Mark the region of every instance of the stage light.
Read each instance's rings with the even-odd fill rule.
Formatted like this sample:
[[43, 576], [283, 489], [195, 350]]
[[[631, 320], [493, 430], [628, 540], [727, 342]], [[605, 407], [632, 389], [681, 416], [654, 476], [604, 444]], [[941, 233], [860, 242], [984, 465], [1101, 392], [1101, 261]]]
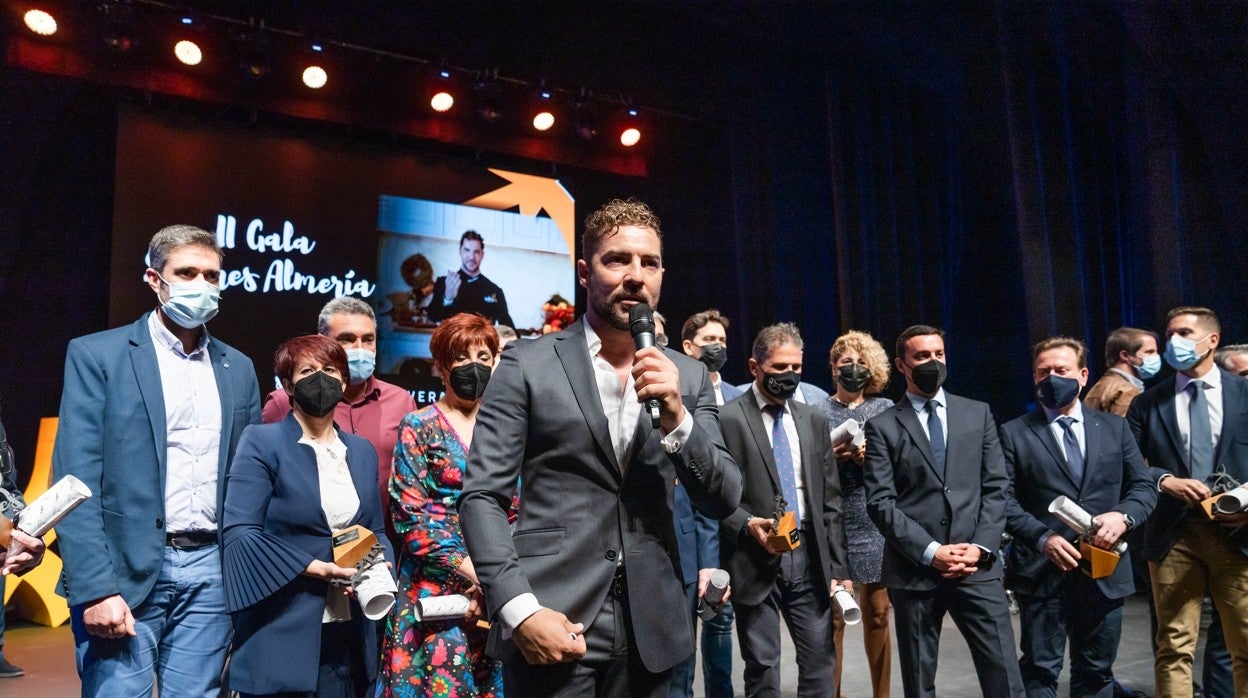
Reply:
[[312, 65], [305, 68], [302, 74], [302, 79], [305, 85], [312, 89], [319, 89], [325, 86], [327, 82], [327, 74], [325, 70], [319, 66]]
[[454, 97], [449, 92], [443, 91], [439, 91], [432, 96], [430, 100], [430, 107], [435, 111], [441, 113], [449, 111], [454, 106]]
[[195, 66], [200, 64], [203, 58], [201, 48], [194, 42], [186, 39], [176, 42], [174, 49], [174, 53], [177, 59], [182, 63], [189, 66]]
[[34, 33], [41, 36], [50, 36], [56, 33], [58, 26], [54, 17], [50, 14], [42, 10], [34, 9], [30, 9], [24, 15], [24, 22], [28, 29]]
[[543, 111], [536, 114], [533, 119], [532, 124], [534, 128], [540, 131], [547, 131], [555, 124], [555, 116], [550, 111]]

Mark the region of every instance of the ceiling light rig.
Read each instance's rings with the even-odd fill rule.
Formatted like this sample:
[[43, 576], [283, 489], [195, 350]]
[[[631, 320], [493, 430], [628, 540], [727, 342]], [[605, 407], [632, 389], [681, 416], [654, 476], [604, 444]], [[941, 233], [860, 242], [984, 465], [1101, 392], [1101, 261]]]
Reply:
[[[230, 4], [197, 3], [194, 10], [186, 0], [93, 0], [67, 16], [55, 17], [44, 9], [31, 8], [22, 15], [26, 30], [40, 38], [66, 34], [65, 27], [77, 27], [76, 18], [97, 29], [92, 36], [112, 54], [128, 54], [128, 61], [171, 52], [183, 66], [200, 67], [197, 74], [212, 80], [207, 64], [217, 71], [234, 64], [254, 85], [318, 91], [318, 98], [330, 100], [378, 92], [375, 84], [399, 84], [415, 76], [421, 83], [415, 95], [395, 90], [394, 106], [406, 110], [430, 110], [432, 119], [475, 120], [477, 127], [491, 126], [513, 134], [536, 133], [592, 148], [634, 149], [643, 142], [643, 129], [652, 125], [643, 116], [656, 114], [687, 121], [693, 117], [634, 106], [624, 97], [582, 86], [573, 90], [546, 83], [546, 79], [529, 80], [503, 75], [497, 67], [476, 69], [452, 64], [446, 57], [434, 60], [315, 33], [268, 25], [261, 14], [246, 19], [218, 14], [215, 10]], [[275, 83], [266, 79], [278, 70], [289, 77]], [[231, 37], [234, 49], [218, 44], [218, 36]], [[152, 42], [155, 50], [135, 50], [137, 42]], [[332, 77], [334, 90], [326, 90]]]

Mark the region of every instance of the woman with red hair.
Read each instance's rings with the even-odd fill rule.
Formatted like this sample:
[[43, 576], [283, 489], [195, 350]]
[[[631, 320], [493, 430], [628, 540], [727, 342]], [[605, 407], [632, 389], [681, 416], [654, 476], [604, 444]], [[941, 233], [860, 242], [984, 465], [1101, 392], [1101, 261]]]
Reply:
[[[485, 632], [474, 625], [484, 608], [478, 580], [463, 541], [456, 504], [461, 489], [478, 408], [499, 353], [499, 338], [491, 322], [480, 315], [463, 313], [445, 319], [431, 337], [431, 354], [446, 391], [436, 403], [408, 415], [400, 425], [390, 485], [391, 511], [395, 529], [405, 544], [399, 559], [399, 598], [387, 622], [382, 663], [385, 696], [403, 697], [453, 695], [491, 697], [502, 695], [501, 664], [484, 655]], [[463, 594], [471, 599], [468, 614], [455, 619], [420, 619], [416, 604], [421, 598]]]

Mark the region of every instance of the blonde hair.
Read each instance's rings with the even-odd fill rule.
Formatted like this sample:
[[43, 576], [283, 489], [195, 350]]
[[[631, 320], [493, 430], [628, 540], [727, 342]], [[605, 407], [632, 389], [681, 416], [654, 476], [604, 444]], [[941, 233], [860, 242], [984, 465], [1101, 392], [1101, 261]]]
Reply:
[[849, 351], [856, 351], [864, 361], [871, 375], [870, 379], [864, 389], [864, 393], [877, 393], [885, 389], [889, 383], [890, 373], [889, 361], [886, 352], [880, 343], [867, 333], [854, 330], [850, 330], [836, 339], [829, 351], [829, 365], [835, 381], [836, 363], [840, 357]]

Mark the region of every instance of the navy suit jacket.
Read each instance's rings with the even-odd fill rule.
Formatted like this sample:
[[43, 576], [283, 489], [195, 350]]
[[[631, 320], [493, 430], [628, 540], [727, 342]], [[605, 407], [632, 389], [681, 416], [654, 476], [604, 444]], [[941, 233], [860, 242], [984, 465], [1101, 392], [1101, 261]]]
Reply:
[[[332, 561], [331, 531], [322, 509], [315, 450], [299, 441], [303, 431], [292, 413], [281, 422], [248, 427], [243, 433], [229, 476], [223, 519], [224, 588], [227, 607], [233, 615], [234, 633], [230, 675], [231, 688], [246, 693], [266, 694], [290, 691], [315, 691], [320, 653], [322, 615], [329, 583], [301, 575], [313, 560]], [[346, 459], [360, 504], [349, 526], [359, 524], [373, 531], [385, 551], [387, 561], [395, 560], [385, 532], [377, 478], [377, 454], [367, 439], [337, 430], [347, 449]], [[351, 602], [351, 623], [364, 657], [367, 677], [375, 677], [378, 637], [373, 622], [366, 619], [356, 601]]]
[[[774, 588], [781, 560], [763, 548], [744, 527], [750, 516], [770, 518], [775, 508], [774, 499], [781, 491], [773, 450], [757, 400], [752, 391], [747, 392], [722, 407], [720, 422], [725, 442], [742, 472], [744, 490], [740, 507], [721, 522], [721, 533], [729, 548], [727, 567], [732, 579], [733, 599], [748, 605], [760, 605]], [[806, 518], [814, 532], [814, 540], [806, 539], [801, 543], [808, 553], [809, 564], [817, 570], [825, 589], [834, 581], [849, 578], [839, 476], [832, 453], [829, 428], [823, 415], [806, 405], [790, 400], [789, 405], [800, 442]]]
[[[1040, 408], [1000, 426], [1000, 439], [1006, 465], [1011, 475], [1010, 497], [1006, 505], [1007, 529], [1014, 537], [1007, 566], [1012, 588], [1034, 596], [1050, 596], [1063, 574], [1037, 547], [1041, 538], [1050, 530], [1074, 543], [1077, 534], [1048, 511], [1049, 504], [1058, 496], [1066, 496], [1094, 516], [1111, 511], [1121, 512], [1141, 526], [1156, 505], [1156, 488], [1149, 482], [1141, 455], [1126, 421], [1115, 415], [1084, 407], [1085, 465], [1082, 478], [1076, 480], [1050, 427], [1046, 412]], [[1123, 598], [1134, 592], [1129, 550], [1110, 576], [1095, 581], [1103, 592], [1110, 599]]]
[[[998, 551], [1004, 529], [1008, 479], [994, 421], [987, 404], [947, 393], [946, 463], [943, 475], [937, 470], [929, 439], [907, 397], [867, 422], [864, 474], [868, 514], [888, 542], [883, 556], [882, 583], [887, 587], [914, 590], [932, 590], [945, 581], [933, 566], [923, 564], [922, 556], [932, 540], [940, 544], [972, 543], [987, 551]], [[968, 579], [985, 580], [1001, 578], [1001, 566], [993, 564], [993, 552], [984, 552], [977, 572]]]
[[[1190, 477], [1188, 451], [1178, 428], [1175, 407], [1175, 379], [1167, 379], [1136, 397], [1128, 410], [1127, 419], [1147, 463], [1149, 476], [1155, 487], [1164, 473], [1184, 478]], [[1240, 483], [1248, 483], [1248, 380], [1215, 367], [1220, 373], [1222, 385], [1223, 415], [1220, 439], [1215, 453], [1214, 470], [1225, 469], [1228, 474]], [[1203, 511], [1190, 510], [1180, 499], [1159, 493], [1157, 506], [1145, 529], [1145, 554], [1148, 560], [1156, 562], [1164, 558], [1181, 534], [1183, 525], [1189, 515], [1204, 516]], [[1227, 537], [1231, 545], [1248, 556], [1248, 525], [1235, 528], [1218, 527], [1218, 531]]]
[[[119, 593], [131, 608], [143, 602], [151, 591], [164, 555], [167, 433], [161, 376], [146, 314], [135, 323], [71, 340], [68, 348], [58, 427], [53, 454], [54, 478], [75, 474], [94, 494], [56, 526], [64, 564], [63, 589], [71, 605], [79, 605]], [[251, 360], [214, 337], [207, 345], [220, 397], [222, 419], [218, 469], [217, 512], [221, 511], [228, 466], [244, 426], [260, 423], [260, 391]]]
[[[688, 656], [693, 640], [673, 523], [672, 488], [678, 477], [695, 508], [712, 517], [726, 517], [740, 500], [741, 482], [720, 437], [714, 398], [704, 365], [672, 350], [663, 351], [679, 368], [681, 397], [694, 422], [692, 433], [679, 451], [668, 455], [644, 410], [636, 425], [634, 451], [629, 463], [618, 463], [600, 400], [582, 320], [561, 332], [518, 343], [501, 354], [478, 415], [462, 493], [458, 502], [464, 539], [479, 576], [491, 614], [520, 594], [532, 592], [540, 603], [590, 628], [609, 590], [623, 544], [632, 630], [642, 663], [652, 672], [664, 671]], [[513, 535], [506, 519], [518, 479], [523, 483], [518, 518]]]

